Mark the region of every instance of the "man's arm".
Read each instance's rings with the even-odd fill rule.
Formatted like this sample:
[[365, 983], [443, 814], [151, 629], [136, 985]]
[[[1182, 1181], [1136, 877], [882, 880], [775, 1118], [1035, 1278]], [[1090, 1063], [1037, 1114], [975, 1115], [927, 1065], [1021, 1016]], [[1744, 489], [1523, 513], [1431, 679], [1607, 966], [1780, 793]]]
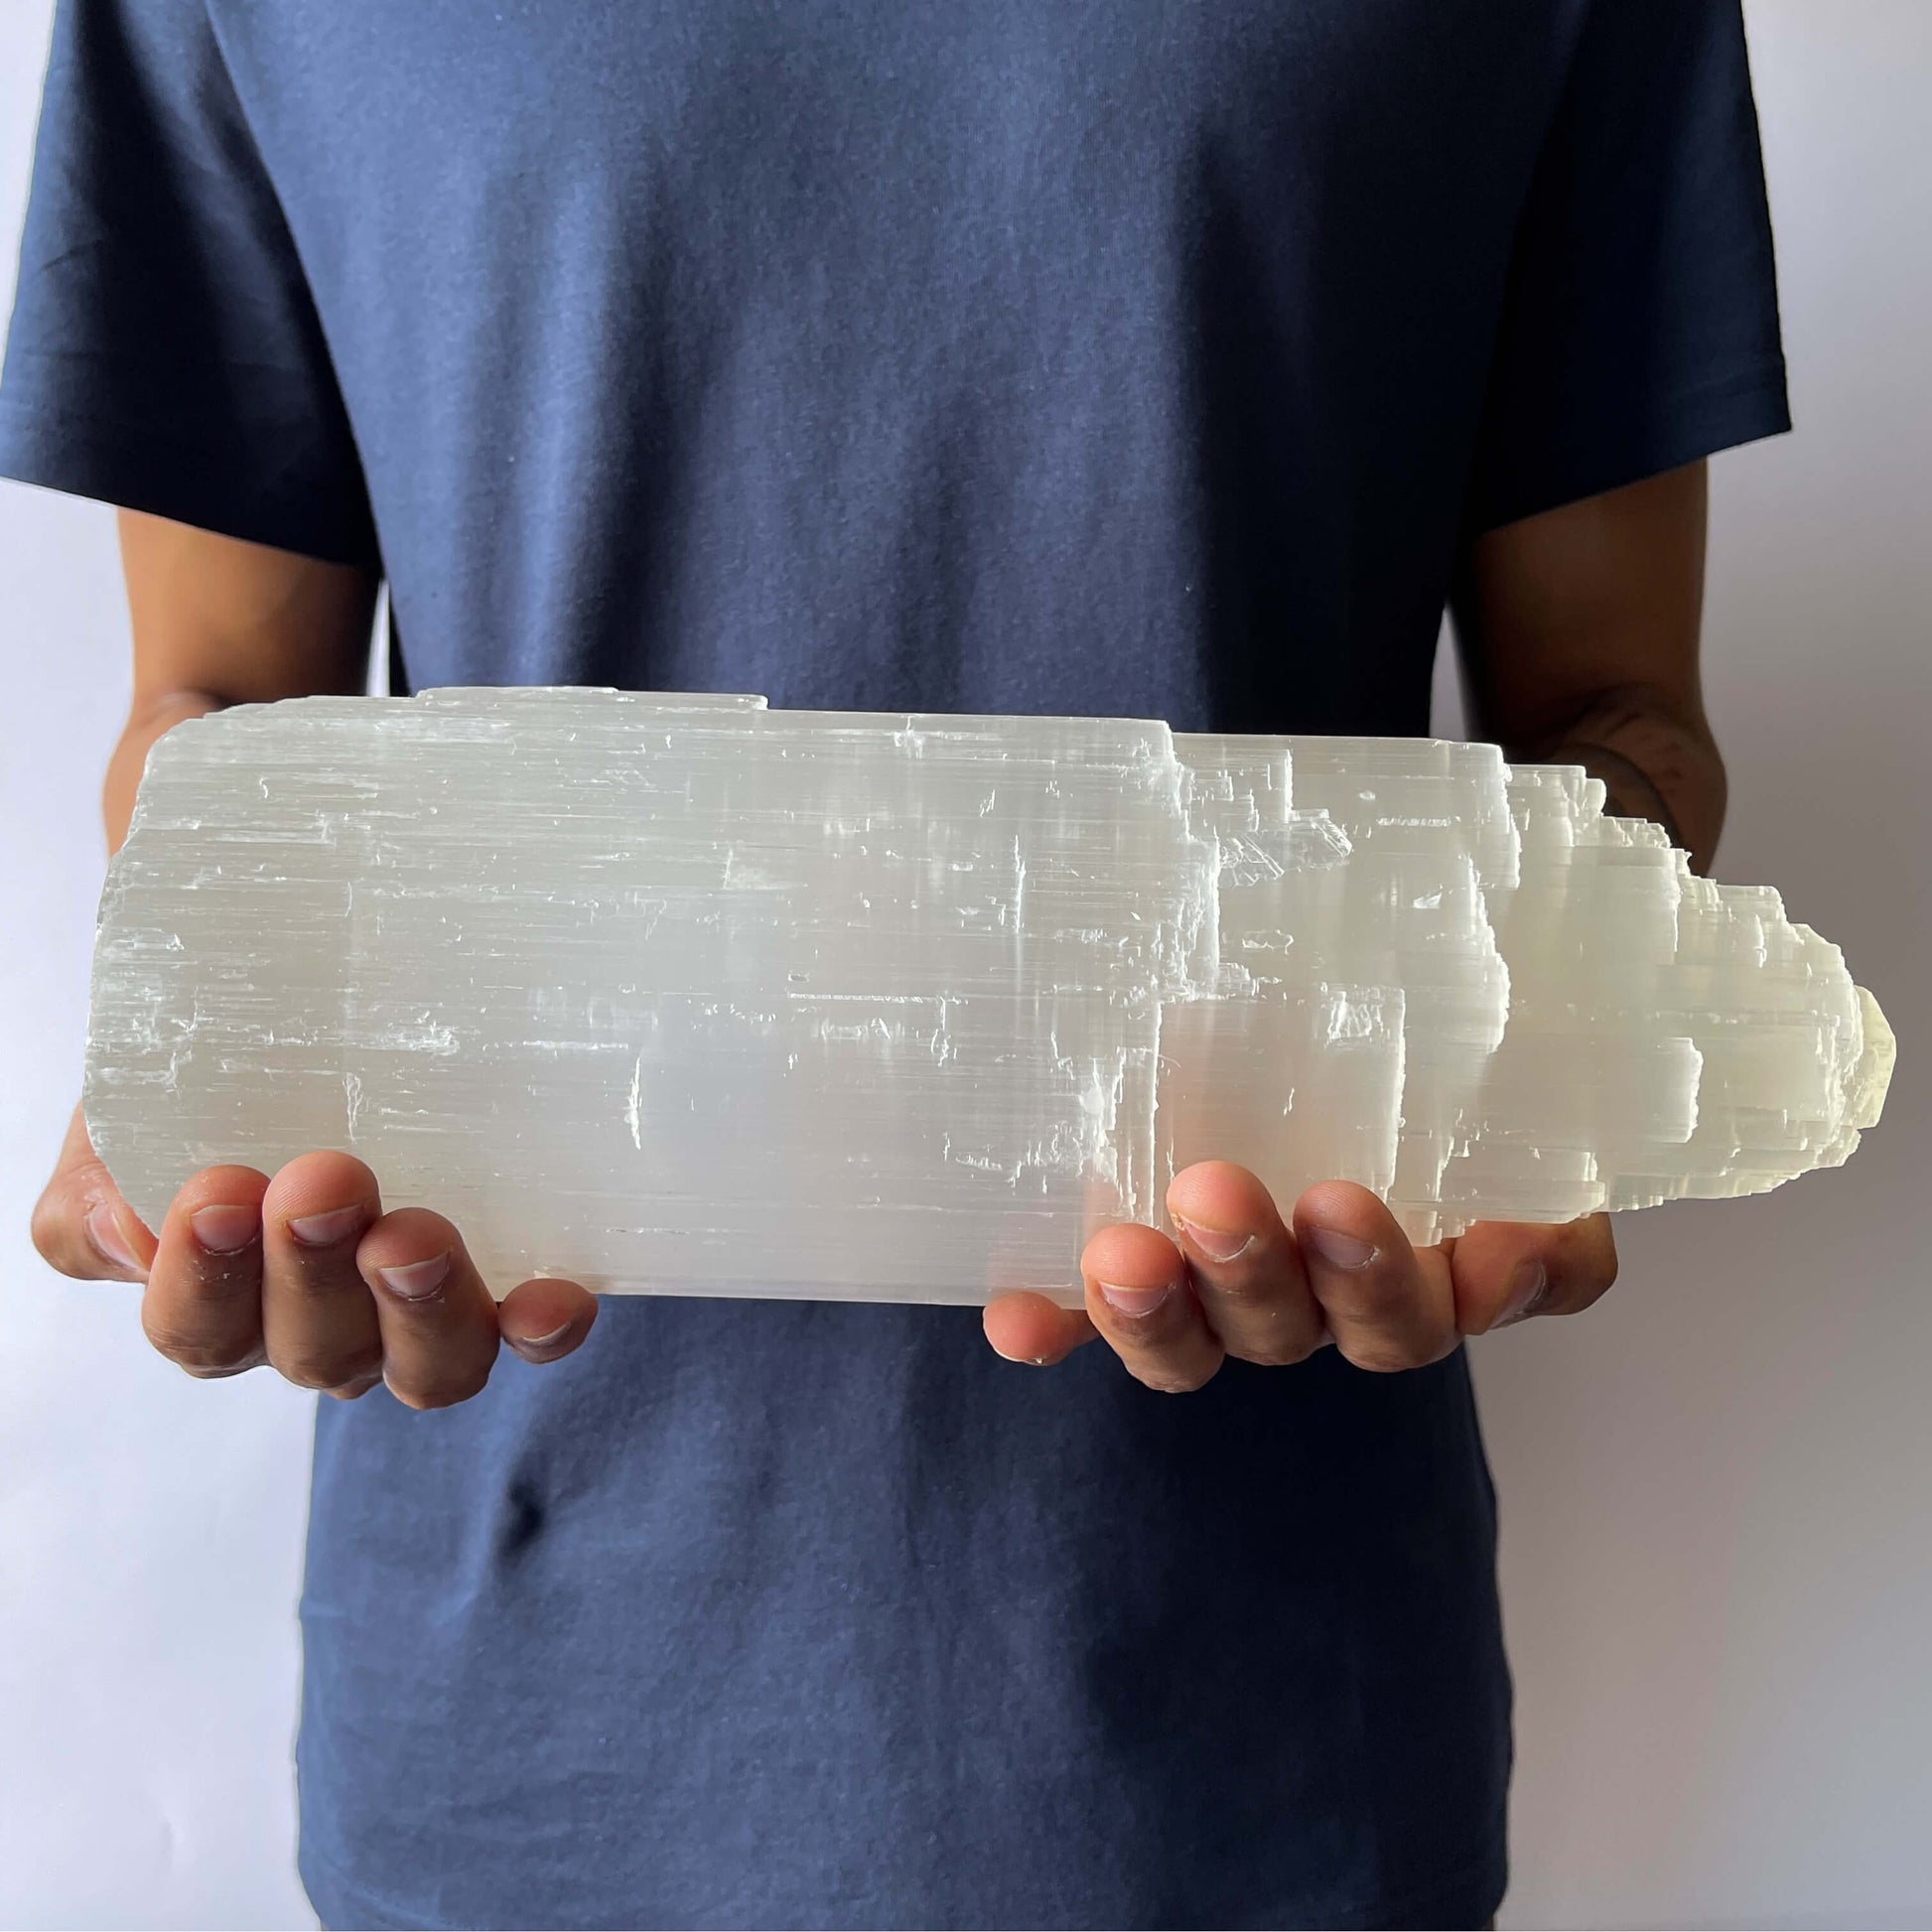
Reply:
[[123, 841], [148, 750], [172, 726], [232, 704], [269, 702], [292, 696], [358, 693], [364, 690], [377, 580], [370, 573], [217, 535], [125, 509], [118, 513], [118, 531], [131, 619], [134, 681], [129, 717], [107, 767], [101, 803], [109, 853]]
[[[1047, 1365], [1098, 1336], [1149, 1386], [1173, 1392], [1201, 1387], [1228, 1355], [1266, 1365], [1298, 1362], [1330, 1340], [1359, 1367], [1391, 1371], [1439, 1361], [1464, 1337], [1530, 1314], [1574, 1313], [1591, 1305], [1613, 1282], [1617, 1261], [1606, 1215], [1556, 1227], [1486, 1223], [1435, 1248], [1416, 1251], [1372, 1192], [1342, 1181], [1319, 1182], [1294, 1203], [1275, 1203], [1253, 1174], [1228, 1163], [1204, 1162], [1175, 1176], [1166, 1202], [1176, 1239], [1150, 1227], [1119, 1226], [1098, 1234], [1082, 1256], [1086, 1311], [1062, 1311], [1036, 1295], [1004, 1295], [986, 1311], [988, 1340], [1011, 1360]], [[1475, 541], [1458, 575], [1451, 608], [1476, 731], [1519, 759], [1582, 763], [1605, 781], [1612, 811], [1661, 820], [1701, 867], [1709, 862], [1724, 821], [1725, 771], [1703, 710], [1698, 668], [1708, 482], [1700, 464], [1496, 529]]]
[[1474, 736], [1493, 740], [1517, 760], [1580, 762], [1605, 783], [1612, 813], [1656, 819], [1691, 853], [1695, 870], [1708, 868], [1723, 826], [1726, 796], [1725, 766], [1704, 712], [1700, 673], [1700, 642], [1707, 519], [1708, 466], [1701, 463], [1491, 531], [1473, 544], [1454, 585], [1452, 616]]
[[[364, 1164], [340, 1151], [304, 1154], [270, 1177], [246, 1167], [215, 1167], [187, 1177], [158, 1232], [147, 1229], [115, 1188], [75, 1109], [57, 1166], [34, 1213], [33, 1234], [41, 1254], [61, 1272], [80, 1279], [145, 1280], [141, 1320], [156, 1348], [194, 1375], [222, 1376], [266, 1363], [297, 1384], [352, 1399], [384, 1380], [411, 1407], [440, 1407], [481, 1390], [504, 1340], [531, 1362], [556, 1361], [582, 1343], [596, 1315], [596, 1300], [573, 1282], [526, 1282], [497, 1306], [470, 1263], [457, 1229], [425, 1208], [384, 1213], [375, 1177]], [[363, 690], [376, 582], [371, 574], [123, 511], [119, 526], [134, 637], [134, 699], [102, 790], [109, 851], [124, 839], [150, 746], [172, 726], [230, 704]]]

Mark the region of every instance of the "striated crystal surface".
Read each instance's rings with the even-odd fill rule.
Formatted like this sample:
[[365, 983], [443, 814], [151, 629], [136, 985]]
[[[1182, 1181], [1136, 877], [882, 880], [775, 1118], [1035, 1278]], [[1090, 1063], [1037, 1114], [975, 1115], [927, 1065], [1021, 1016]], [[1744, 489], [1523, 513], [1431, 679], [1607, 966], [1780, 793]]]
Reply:
[[1685, 1196], [1744, 1195], [1844, 1160], [1880, 1113], [1892, 1035], [1832, 944], [1786, 918], [1776, 893], [1698, 880], [1655, 826], [1603, 816], [1603, 787], [1574, 767], [1507, 765], [1494, 746], [1424, 741], [1184, 736], [1148, 721], [779, 712], [752, 699], [522, 688], [244, 706], [176, 728], [152, 751], [129, 838], [108, 871], [95, 957], [84, 1112], [109, 1172], [151, 1225], [188, 1173], [217, 1160], [273, 1169], [310, 1147], [350, 1147], [376, 1169], [389, 1206], [426, 1202], [453, 1216], [499, 1292], [530, 1273], [567, 1274], [601, 1290], [973, 1303], [1015, 1286], [1077, 1302], [1076, 1255], [1090, 1231], [1117, 1218], [1160, 1222], [1166, 1180], [1188, 1162], [1218, 1156], [1252, 1167], [1283, 1200], [1332, 1174], [1374, 1187], [1422, 1242], [1489, 1217], [1548, 1221]]

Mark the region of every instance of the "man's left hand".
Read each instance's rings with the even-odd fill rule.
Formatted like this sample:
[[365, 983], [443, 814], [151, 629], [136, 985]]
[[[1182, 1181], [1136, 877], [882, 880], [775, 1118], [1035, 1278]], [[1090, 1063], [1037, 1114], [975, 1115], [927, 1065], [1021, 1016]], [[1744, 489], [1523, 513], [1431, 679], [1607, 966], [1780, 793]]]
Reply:
[[1533, 1315], [1578, 1313], [1605, 1294], [1618, 1267], [1607, 1215], [1557, 1225], [1480, 1223], [1456, 1239], [1417, 1250], [1376, 1195], [1348, 1181], [1323, 1181], [1303, 1193], [1286, 1220], [1256, 1176], [1232, 1164], [1207, 1161], [1175, 1176], [1166, 1203], [1179, 1241], [1151, 1227], [1118, 1224], [1094, 1236], [1081, 1257], [1086, 1311], [1065, 1310], [1033, 1293], [1006, 1293], [986, 1308], [985, 1330], [996, 1351], [1016, 1361], [1047, 1366], [1096, 1338], [1106, 1341], [1136, 1378], [1157, 1391], [1183, 1392], [1201, 1388], [1228, 1357], [1273, 1366], [1296, 1364], [1329, 1343], [1360, 1369], [1389, 1372], [1428, 1365], [1449, 1355], [1462, 1339]]

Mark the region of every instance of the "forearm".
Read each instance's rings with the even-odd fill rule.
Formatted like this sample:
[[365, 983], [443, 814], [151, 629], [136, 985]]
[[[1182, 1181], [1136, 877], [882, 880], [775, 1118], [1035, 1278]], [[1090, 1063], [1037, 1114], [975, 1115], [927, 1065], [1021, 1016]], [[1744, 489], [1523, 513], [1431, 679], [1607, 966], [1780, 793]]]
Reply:
[[1474, 727], [1520, 761], [1579, 762], [1605, 783], [1611, 812], [1658, 820], [1701, 870], [1709, 865], [1723, 827], [1726, 790], [1724, 764], [1704, 711], [1699, 666], [1707, 504], [1706, 469], [1700, 463], [1523, 520], [1477, 538], [1459, 568], [1451, 606]]
[[268, 702], [300, 695], [363, 690], [377, 581], [371, 573], [240, 541], [147, 515], [121, 511], [118, 526], [134, 648], [133, 692], [129, 716], [108, 765], [102, 792], [103, 820], [110, 854], [124, 840], [148, 752], [156, 740], [178, 724], [231, 704]]
[[125, 839], [147, 755], [154, 742], [177, 724], [221, 708], [222, 700], [207, 692], [169, 693], [132, 711], [108, 762], [102, 789], [102, 814], [108, 853], [115, 853]]

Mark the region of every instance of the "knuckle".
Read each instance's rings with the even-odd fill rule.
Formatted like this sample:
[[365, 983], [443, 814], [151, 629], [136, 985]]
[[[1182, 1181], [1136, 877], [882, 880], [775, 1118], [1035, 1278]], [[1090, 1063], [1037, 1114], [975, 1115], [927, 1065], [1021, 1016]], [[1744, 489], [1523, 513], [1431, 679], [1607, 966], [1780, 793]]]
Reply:
[[1211, 1380], [1221, 1365], [1222, 1353], [1217, 1347], [1210, 1352], [1204, 1347], [1197, 1350], [1138, 1350], [1122, 1355], [1123, 1362], [1132, 1377], [1154, 1392], [1165, 1394], [1182, 1394], [1195, 1392]]
[[1135, 1378], [1151, 1391], [1159, 1394], [1173, 1395], [1194, 1393], [1204, 1386], [1214, 1371], [1210, 1369], [1204, 1372], [1172, 1371], [1149, 1368], [1138, 1368], [1133, 1371]]
[[1317, 1343], [1313, 1336], [1284, 1335], [1248, 1339], [1238, 1349], [1230, 1350], [1240, 1359], [1260, 1367], [1293, 1367], [1307, 1361], [1315, 1351]]
[[177, 1312], [156, 1313], [151, 1298], [143, 1304], [140, 1318], [142, 1330], [152, 1348], [191, 1374], [209, 1378], [241, 1372], [266, 1360], [258, 1330], [250, 1333], [246, 1327], [212, 1328], [184, 1321]]
[[165, 1322], [154, 1320], [144, 1314], [141, 1323], [144, 1335], [152, 1348], [171, 1360], [184, 1361], [194, 1355], [202, 1344], [199, 1339]]
[[209, 1381], [229, 1379], [247, 1372], [260, 1364], [255, 1358], [217, 1362], [201, 1362], [185, 1360], [176, 1357], [176, 1364], [193, 1379]]
[[368, 1385], [379, 1376], [383, 1352], [378, 1344], [354, 1349], [302, 1349], [271, 1352], [271, 1362], [278, 1374], [297, 1387], [319, 1391], [334, 1391], [358, 1382]]
[[488, 1378], [485, 1370], [481, 1372], [462, 1372], [440, 1371], [400, 1378], [391, 1375], [388, 1379], [391, 1393], [405, 1406], [418, 1411], [435, 1411], [457, 1406], [481, 1393]]
[[199, 1335], [165, 1324], [143, 1321], [144, 1334], [154, 1349], [196, 1379], [217, 1379], [240, 1373], [257, 1364], [259, 1353], [235, 1342]]
[[1365, 1337], [1342, 1340], [1339, 1345], [1344, 1356], [1356, 1367], [1372, 1374], [1397, 1374], [1425, 1366], [1439, 1357], [1436, 1353], [1404, 1338]]

